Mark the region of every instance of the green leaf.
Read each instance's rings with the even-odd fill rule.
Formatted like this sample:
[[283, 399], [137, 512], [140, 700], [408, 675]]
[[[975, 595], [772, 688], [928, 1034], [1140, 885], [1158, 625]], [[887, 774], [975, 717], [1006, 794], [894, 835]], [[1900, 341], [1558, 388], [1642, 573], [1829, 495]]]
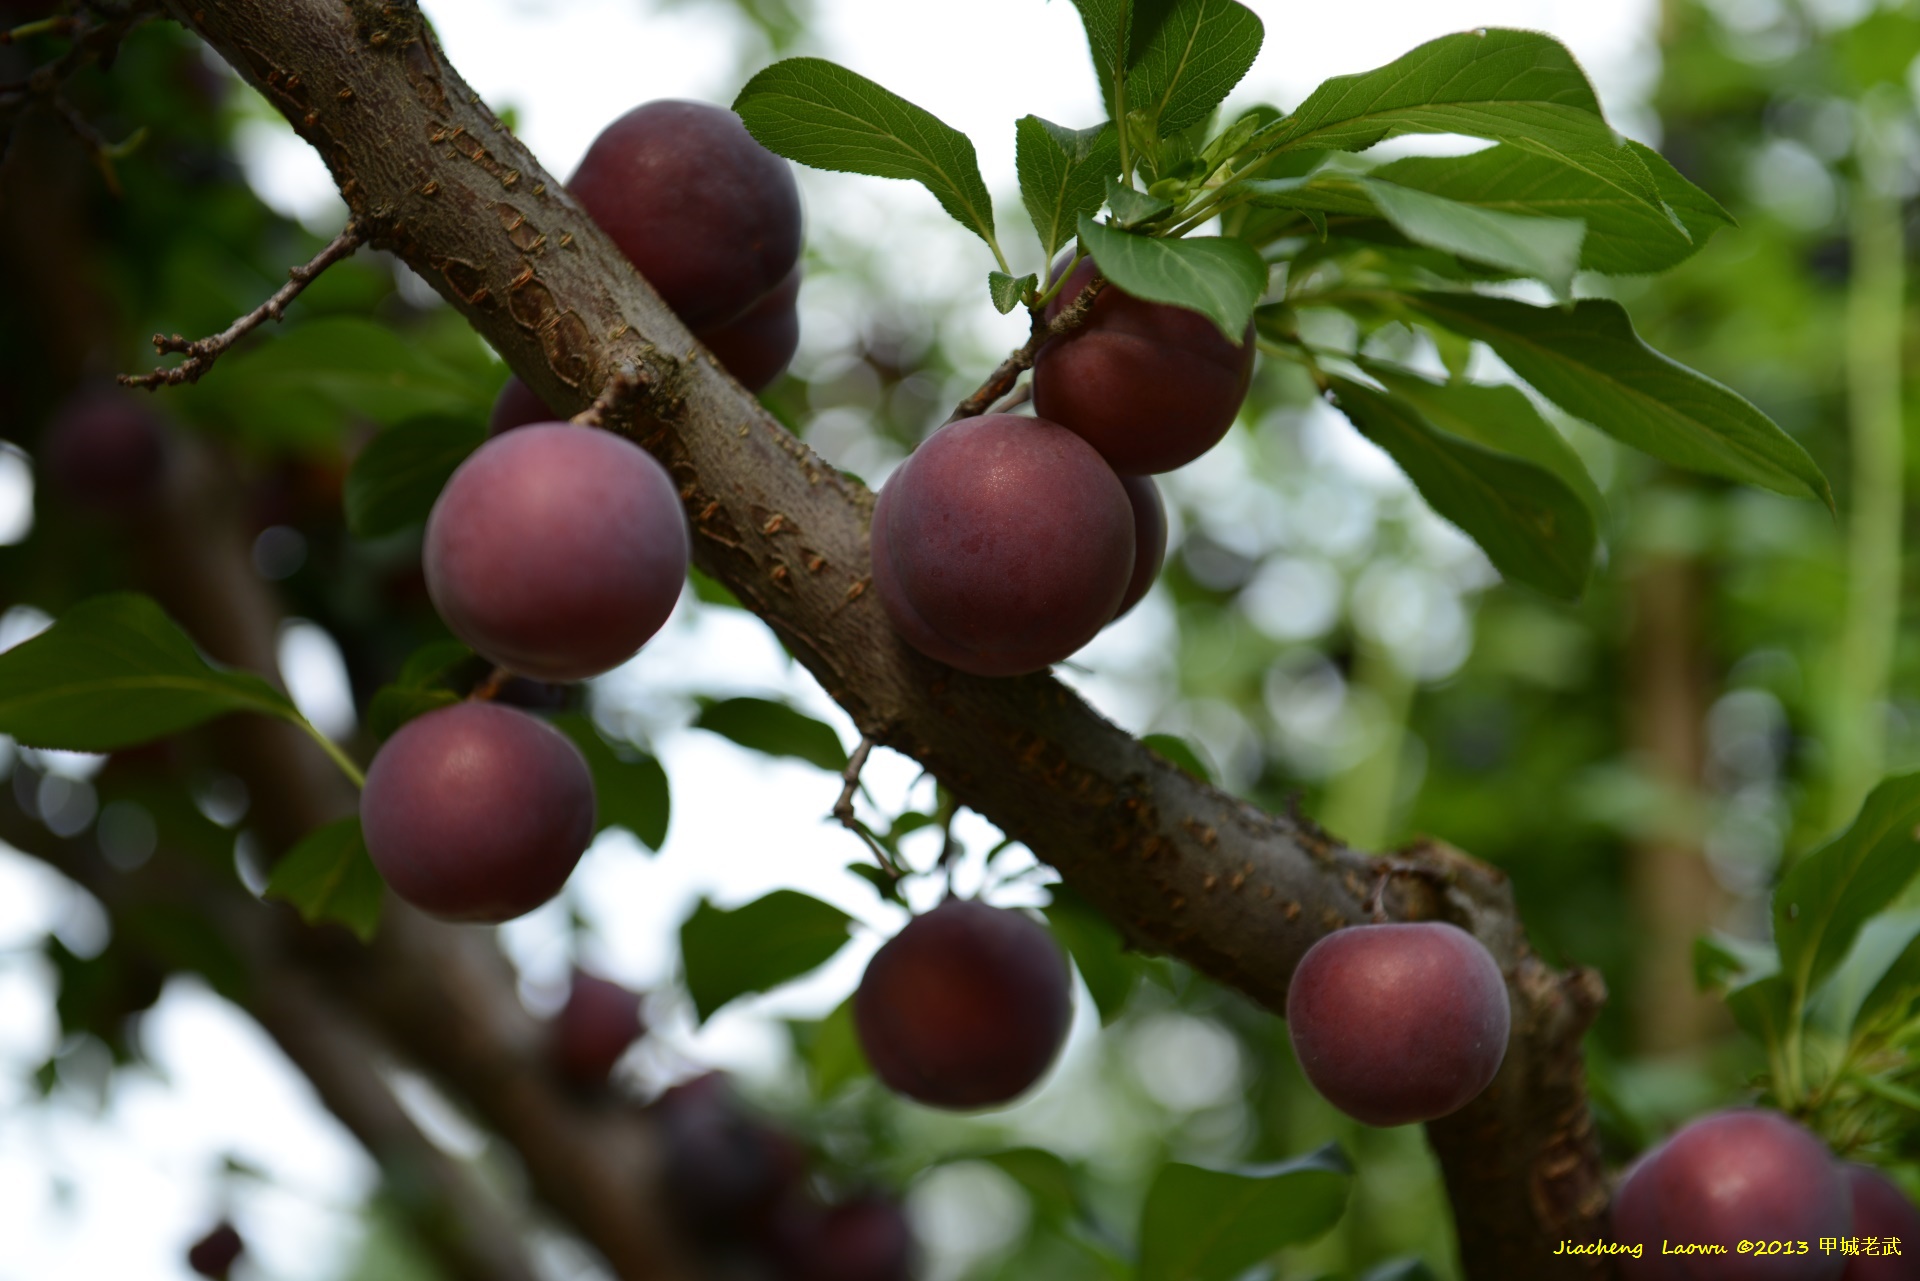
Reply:
[[1507, 299], [1460, 293], [1416, 293], [1407, 299], [1418, 312], [1463, 336], [1484, 341], [1520, 376], [1561, 408], [1618, 439], [1677, 466], [1712, 473], [1786, 494], [1813, 496], [1832, 508], [1831, 488], [1805, 448], [1735, 392], [1647, 347], [1635, 332], [1623, 308], [1608, 299], [1584, 299], [1570, 308], [1540, 308]]
[[368, 726], [378, 739], [384, 740], [415, 717], [459, 701], [460, 697], [448, 684], [461, 667], [471, 663], [475, 656], [472, 650], [459, 641], [447, 639], [427, 644], [410, 655], [394, 682], [379, 689], [370, 702], [367, 716]]
[[311, 833], [278, 861], [270, 875], [264, 896], [291, 904], [308, 924], [335, 922], [345, 925], [364, 942], [370, 942], [378, 926], [386, 887], [368, 855], [358, 815], [329, 824]]
[[475, 417], [438, 417], [416, 420], [388, 429], [369, 442], [351, 464], [344, 486], [344, 508], [348, 530], [358, 538], [376, 538], [425, 521], [443, 486], [456, 468], [487, 439], [482, 422]]
[[1141, 1218], [1138, 1281], [1229, 1281], [1284, 1247], [1308, 1242], [1330, 1229], [1345, 1211], [1352, 1170], [1337, 1146], [1330, 1145], [1310, 1155], [1279, 1164], [1233, 1172], [1209, 1170], [1182, 1163], [1167, 1163], [1158, 1171], [1148, 1191]]
[[871, 1071], [858, 1038], [852, 1015], [852, 998], [850, 997], [823, 1019], [809, 1025], [796, 1025], [796, 1034], [802, 1059], [806, 1065], [815, 1098], [822, 1101], [830, 1099], [855, 1080], [870, 1075]]
[[1083, 216], [1079, 224], [1079, 234], [1105, 278], [1125, 293], [1144, 300], [1186, 307], [1209, 317], [1232, 342], [1242, 342], [1254, 308], [1267, 285], [1267, 265], [1255, 250], [1242, 241], [1216, 237], [1172, 239], [1141, 237], [1105, 227]]
[[598, 831], [613, 826], [625, 828], [650, 850], [660, 850], [666, 837], [670, 816], [670, 798], [667, 774], [658, 759], [630, 744], [609, 741], [583, 713], [568, 713], [555, 717], [552, 723], [572, 740], [586, 758], [594, 782]]
[[1579, 262], [1582, 268], [1609, 274], [1637, 274], [1663, 272], [1694, 254], [1718, 227], [1732, 224], [1732, 218], [1709, 196], [1679, 175], [1661, 155], [1636, 143], [1629, 143], [1651, 174], [1668, 209], [1653, 207], [1640, 193], [1553, 157], [1502, 144], [1464, 156], [1403, 158], [1373, 171], [1371, 177], [1493, 212], [1581, 220], [1587, 228]]
[[1076, 891], [1061, 883], [1051, 887], [1052, 901], [1042, 910], [1054, 935], [1068, 951], [1099, 1012], [1103, 1026], [1110, 1025], [1118, 1018], [1136, 985], [1140, 971], [1114, 926]]
[[1177, 735], [1167, 734], [1150, 734], [1142, 737], [1141, 743], [1188, 773], [1208, 783], [1214, 782], [1212, 771], [1190, 743]]
[[1407, 187], [1369, 178], [1360, 182], [1388, 222], [1412, 241], [1545, 281], [1558, 297], [1567, 298], [1579, 263], [1585, 226], [1577, 220], [1517, 215], [1478, 208]]
[[1395, 459], [1433, 510], [1473, 538], [1503, 575], [1560, 599], [1577, 599], [1590, 574], [1596, 542], [1593, 517], [1583, 500], [1547, 469], [1439, 430], [1409, 403], [1337, 376], [1330, 380], [1337, 405], [1361, 432]]
[[1457, 379], [1442, 383], [1391, 365], [1363, 359], [1357, 363], [1395, 396], [1411, 403], [1429, 423], [1443, 431], [1501, 453], [1517, 456], [1547, 469], [1583, 500], [1598, 524], [1606, 510], [1604, 499], [1576, 452], [1519, 388], [1509, 385], [1476, 384]]
[[1155, 122], [1156, 135], [1163, 138], [1206, 120], [1251, 67], [1263, 43], [1264, 25], [1252, 11], [1233, 0], [1178, 0], [1145, 40], [1130, 49], [1127, 89], [1127, 109]]
[[1891, 1014], [1903, 1016], [1920, 990], [1920, 936], [1917, 936], [1899, 953], [1864, 998], [1854, 1016], [1852, 1027], [1857, 1030], [1869, 1029]]
[[1488, 29], [1449, 35], [1421, 45], [1394, 62], [1369, 72], [1332, 78], [1315, 90], [1294, 114], [1256, 136], [1257, 144], [1270, 150], [1314, 149], [1360, 151], [1388, 138], [1410, 133], [1464, 134], [1506, 143], [1552, 157], [1630, 192], [1657, 210], [1662, 206], [1658, 190], [1640, 155], [1626, 146], [1605, 122], [1593, 89], [1570, 52], [1551, 37], [1528, 31]]
[[845, 769], [848, 759], [837, 734], [830, 726], [785, 704], [755, 697], [737, 697], [716, 701], [702, 700], [702, 709], [693, 726], [715, 732], [741, 746], [767, 755], [792, 757], [835, 772]]
[[1023, 202], [1040, 241], [1043, 259], [1050, 263], [1056, 251], [1076, 235], [1079, 217], [1096, 214], [1106, 198], [1107, 180], [1119, 173], [1118, 135], [1110, 123], [1079, 131], [1066, 129], [1031, 114], [1016, 121], [1016, 164]]
[[304, 724], [292, 701], [258, 675], [211, 664], [151, 598], [132, 592], [95, 597], [74, 606], [46, 631], [0, 654], [0, 732], [32, 747], [99, 752], [130, 746], [177, 733], [233, 711], [253, 711]]
[[948, 213], [991, 245], [995, 243], [992, 208], [971, 141], [927, 112], [861, 75], [824, 59], [801, 57], [776, 62], [751, 78], [732, 104], [752, 136], [768, 149], [791, 160], [821, 169], [922, 182]]
[[1773, 910], [1774, 932], [1784, 974], [1791, 983], [1796, 999], [1803, 1001], [1846, 955], [1866, 920], [1893, 902], [1920, 871], [1920, 773], [1888, 777], [1869, 794], [1858, 816], [1846, 831], [1793, 865], [1774, 892]]
[[1153, 195], [1128, 187], [1115, 178], [1109, 177], [1106, 184], [1106, 202], [1112, 210], [1118, 226], [1131, 228], [1147, 222], [1171, 210], [1174, 203], [1169, 199]]
[[498, 384], [479, 382], [382, 324], [359, 317], [329, 316], [286, 328], [251, 350], [222, 361], [222, 376], [195, 386], [196, 396], [244, 438], [274, 445], [312, 445], [332, 442], [349, 419], [365, 419], [388, 427], [423, 416], [463, 416], [482, 423]]
[[1731, 990], [1725, 995], [1725, 1000], [1738, 1025], [1771, 1051], [1784, 1043], [1793, 1018], [1791, 989], [1784, 976], [1776, 974], [1764, 977]]
[[835, 955], [848, 939], [850, 918], [838, 909], [797, 891], [780, 889], [732, 911], [717, 908], [703, 898], [680, 929], [683, 970], [700, 1022], [740, 995], [766, 991], [813, 970]]
[[1081, 1214], [1083, 1201], [1073, 1167], [1056, 1153], [1039, 1147], [1019, 1147], [958, 1158], [978, 1160], [996, 1167], [1015, 1181], [1025, 1191], [1042, 1221], [1055, 1224], [1065, 1223]]
[[1114, 89], [1115, 83], [1122, 83], [1128, 65], [1135, 5], [1133, 0], [1073, 0], [1082, 20], [1105, 107], [1110, 117], [1116, 114]]
[[1038, 285], [1038, 275], [1030, 273], [1019, 278], [997, 271], [989, 272], [988, 280], [991, 298], [997, 310], [1002, 314], [1006, 314], [1022, 303], [1028, 292]]

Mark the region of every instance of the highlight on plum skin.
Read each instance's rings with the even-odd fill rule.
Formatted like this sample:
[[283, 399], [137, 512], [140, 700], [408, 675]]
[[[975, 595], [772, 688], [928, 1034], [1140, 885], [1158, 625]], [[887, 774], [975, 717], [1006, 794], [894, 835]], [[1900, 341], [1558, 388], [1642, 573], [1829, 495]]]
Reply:
[[467, 701], [426, 713], [405, 724], [381, 746], [368, 771], [359, 806], [367, 848], [376, 868], [397, 895], [423, 912], [446, 920], [497, 923], [525, 914], [557, 895], [592, 839], [595, 822], [595, 795], [589, 768], [579, 750], [563, 733], [527, 713], [485, 702]]
[[1353, 925], [1321, 937], [1303, 956], [1290, 983], [1286, 1005], [1287, 1028], [1300, 1066], [1310, 1082], [1333, 1106], [1368, 1125], [1389, 1126], [1433, 1120], [1459, 1110], [1481, 1093], [1496, 1075], [1505, 1055], [1511, 1024], [1510, 1000], [1497, 961], [1475, 937], [1453, 925], [1435, 922]]
[[874, 508], [871, 541], [874, 588], [896, 631], [920, 652], [973, 675], [1006, 676], [1035, 672], [1074, 653], [1113, 618], [1132, 579], [1135, 533], [1129, 497], [1119, 478], [1082, 439], [1045, 419], [992, 415], [953, 422], [933, 434], [887, 479]]
[[874, 955], [854, 997], [853, 1015], [859, 1039], [876, 1076], [890, 1089], [932, 1107], [970, 1111], [1005, 1104], [1025, 1093], [1047, 1072], [1063, 1045], [1072, 1019], [1070, 978], [1065, 956], [1049, 931], [1022, 912], [952, 897], [933, 910], [913, 919]]
[[477, 652], [514, 673], [546, 681], [574, 681], [605, 672], [629, 658], [662, 627], [676, 603], [689, 566], [689, 533], [676, 487], [664, 468], [640, 447], [608, 432], [564, 423], [538, 423], [512, 430], [485, 443], [453, 472], [427, 521], [423, 561], [429, 594], [450, 629]]

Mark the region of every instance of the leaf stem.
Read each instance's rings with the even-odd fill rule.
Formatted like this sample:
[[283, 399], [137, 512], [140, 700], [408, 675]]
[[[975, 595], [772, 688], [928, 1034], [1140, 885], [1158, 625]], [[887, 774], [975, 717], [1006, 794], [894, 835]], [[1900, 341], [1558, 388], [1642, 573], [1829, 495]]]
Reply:
[[358, 789], [363, 789], [366, 781], [364, 773], [354, 761], [334, 742], [303, 716], [297, 715], [295, 723], [313, 739]]

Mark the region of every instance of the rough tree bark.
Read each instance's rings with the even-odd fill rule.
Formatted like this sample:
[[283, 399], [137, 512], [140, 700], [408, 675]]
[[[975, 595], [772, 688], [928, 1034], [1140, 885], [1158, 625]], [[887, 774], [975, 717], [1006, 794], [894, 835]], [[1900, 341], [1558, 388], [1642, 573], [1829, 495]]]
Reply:
[[[695, 536], [695, 560], [773, 628], [866, 734], [922, 763], [968, 804], [1030, 847], [1141, 946], [1168, 953], [1278, 1011], [1296, 960], [1319, 935], [1364, 917], [1362, 905], [1383, 865], [1296, 818], [1265, 814], [1186, 775], [1107, 722], [1047, 675], [1003, 681], [967, 677], [920, 657], [897, 640], [869, 591], [867, 532], [873, 495], [817, 458], [724, 374], [564, 191], [450, 68], [413, 3], [402, 0], [167, 0], [171, 9], [268, 97], [322, 156], [369, 243], [393, 252], [436, 288], [549, 404], [569, 413], [586, 407], [615, 374], [631, 376], [637, 389], [612, 406], [606, 420], [657, 454], [677, 478]], [[1485, 1280], [1606, 1276], [1606, 1264], [1554, 1253], [1563, 1239], [1595, 1239], [1607, 1196], [1604, 1172], [1590, 1128], [1579, 1042], [1604, 994], [1592, 972], [1555, 973], [1530, 953], [1503, 876], [1439, 845], [1407, 851], [1385, 897], [1392, 916], [1452, 919], [1476, 932], [1503, 965], [1515, 1004], [1514, 1037], [1497, 1082], [1470, 1108], [1428, 1129], [1446, 1176], [1468, 1275]], [[455, 1064], [438, 1064], [462, 1086], [485, 1089]]]

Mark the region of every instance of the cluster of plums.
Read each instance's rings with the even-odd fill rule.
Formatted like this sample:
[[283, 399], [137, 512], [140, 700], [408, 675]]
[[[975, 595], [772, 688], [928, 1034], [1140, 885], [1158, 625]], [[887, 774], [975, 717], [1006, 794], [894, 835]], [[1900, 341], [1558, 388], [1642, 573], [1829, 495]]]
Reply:
[[[1642, 1157], [1629, 1171], [1615, 1194], [1611, 1212], [1613, 1240], [1644, 1247], [1640, 1257], [1620, 1256], [1623, 1275], [1673, 1281], [1905, 1281], [1920, 1275], [1920, 1211], [1886, 1175], [1868, 1166], [1837, 1161], [1815, 1135], [1781, 1114], [1757, 1109], [1735, 1109], [1695, 1120]], [[1849, 1238], [1891, 1242], [1897, 1253], [1845, 1255], [1836, 1243]], [[1741, 1243], [1793, 1242], [1787, 1252], [1769, 1255]], [[1679, 1253], [1678, 1246], [1719, 1247], [1722, 1253]]]
[[[1167, 520], [1152, 475], [1190, 463], [1218, 442], [1232, 424], [1248, 389], [1254, 356], [1251, 325], [1236, 344], [1194, 310], [1136, 299], [1108, 284], [1094, 296], [1082, 326], [1048, 341], [1037, 354], [1030, 381], [1035, 417], [994, 414], [954, 421], [933, 434], [887, 479], [875, 507], [871, 535], [873, 586], [896, 631], [917, 650], [961, 670], [987, 677], [1035, 672], [1071, 654], [1145, 595], [1164, 558]], [[1088, 260], [1075, 268], [1047, 307], [1050, 322], [1095, 281], [1094, 265]]]
[[809, 1153], [794, 1137], [743, 1108], [723, 1075], [709, 1072], [668, 1090], [650, 1106], [662, 1140], [664, 1185], [677, 1222], [708, 1249], [753, 1260], [779, 1281], [906, 1281], [912, 1275], [916, 1251], [910, 1227], [899, 1202], [877, 1191], [863, 1190], [828, 1201], [808, 1186]]
[[[490, 438], [449, 478], [428, 519], [422, 560], [429, 596], [450, 630], [479, 654], [512, 674], [547, 682], [574, 682], [606, 671], [634, 655], [663, 625], [678, 598], [689, 564], [689, 535], [677, 488], [667, 472], [647, 451], [611, 433], [562, 422], [522, 383], [512, 380], [495, 403]], [[682, 319], [745, 384], [758, 388], [779, 374], [795, 350], [801, 232], [798, 190], [788, 165], [754, 142], [731, 111], [698, 103], [663, 101], [638, 107], [602, 131], [568, 184], [570, 191]], [[531, 715], [495, 704], [471, 701], [425, 714], [406, 724], [381, 747], [368, 773], [360, 809], [369, 853], [394, 892], [421, 909], [447, 919], [494, 922], [523, 914], [557, 894], [593, 836], [595, 799], [586, 761], [565, 736]]]

